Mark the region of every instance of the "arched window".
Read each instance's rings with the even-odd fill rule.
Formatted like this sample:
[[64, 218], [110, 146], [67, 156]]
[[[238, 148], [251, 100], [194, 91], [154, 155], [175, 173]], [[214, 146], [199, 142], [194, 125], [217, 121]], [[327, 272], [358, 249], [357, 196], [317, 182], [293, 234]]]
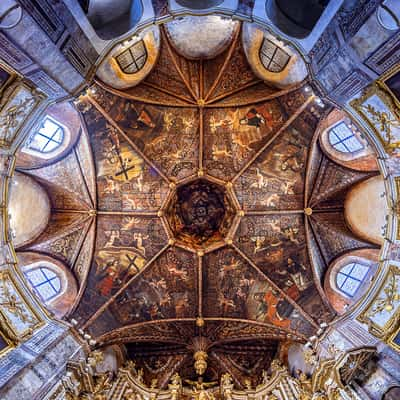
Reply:
[[43, 120], [38, 130], [37, 130], [30, 136], [25, 145], [25, 147], [31, 150], [41, 153], [48, 153], [52, 152], [58, 148], [63, 143], [64, 137], [64, 130], [62, 126], [54, 119], [47, 115]]
[[350, 297], [353, 297], [363, 282], [368, 272], [369, 268], [368, 266], [356, 262], [347, 264], [341, 268], [337, 274], [336, 279], [336, 284], [338, 289], [346, 295]]
[[25, 275], [33, 289], [36, 293], [44, 302], [48, 302], [58, 296], [61, 292], [61, 282], [60, 278], [56, 273], [49, 269], [44, 267], [38, 267], [25, 272]]
[[76, 279], [70, 269], [60, 261], [52, 258], [41, 253], [29, 252], [17, 252], [18, 264], [26, 279], [28, 285], [34, 293], [42, 305], [55, 315], [57, 318], [61, 318], [67, 314], [73, 306], [78, 293], [78, 288]]
[[264, 38], [263, 42], [260, 48], [260, 60], [264, 66], [268, 71], [277, 73], [282, 71], [286, 66], [290, 59], [290, 55], [285, 51], [274, 43], [268, 39]]
[[127, 49], [125, 50], [116, 57], [117, 62], [122, 71], [127, 74], [131, 74], [136, 73], [141, 69], [142, 69], [146, 62], [147, 58], [147, 52], [145, 44], [143, 40], [139, 40], [139, 41], [135, 43]]
[[395, 400], [400, 398], [400, 386], [397, 386], [389, 388], [383, 397], [383, 400]]
[[398, 0], [386, 0], [377, 8], [377, 16], [378, 20], [382, 27], [388, 30], [393, 31], [400, 29], [400, 6]]
[[332, 146], [338, 151], [344, 153], [354, 153], [363, 149], [364, 147], [362, 143], [358, 139], [355, 135], [353, 131], [349, 128], [345, 122], [341, 121], [329, 130], [329, 141]]

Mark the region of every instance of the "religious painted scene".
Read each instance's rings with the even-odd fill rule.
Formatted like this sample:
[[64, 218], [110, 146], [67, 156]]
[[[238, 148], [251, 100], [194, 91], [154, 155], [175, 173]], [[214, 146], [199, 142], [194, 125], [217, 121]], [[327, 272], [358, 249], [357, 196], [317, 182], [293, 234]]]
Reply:
[[400, 0], [0, 0], [0, 400], [400, 400]]

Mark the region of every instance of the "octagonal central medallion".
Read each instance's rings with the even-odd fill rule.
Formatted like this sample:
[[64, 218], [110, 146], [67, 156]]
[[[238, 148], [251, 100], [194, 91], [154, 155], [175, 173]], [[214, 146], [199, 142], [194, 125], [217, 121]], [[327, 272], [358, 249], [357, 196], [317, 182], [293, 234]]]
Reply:
[[233, 205], [229, 195], [225, 187], [205, 179], [197, 179], [188, 183], [178, 186], [167, 210], [167, 219], [175, 239], [195, 249], [206, 247], [224, 240], [227, 236], [231, 226], [235, 213]]

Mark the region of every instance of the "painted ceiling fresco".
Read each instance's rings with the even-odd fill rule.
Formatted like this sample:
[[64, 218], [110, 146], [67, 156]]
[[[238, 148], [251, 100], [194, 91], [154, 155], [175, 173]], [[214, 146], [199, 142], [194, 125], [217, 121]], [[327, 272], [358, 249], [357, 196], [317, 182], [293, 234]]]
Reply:
[[[74, 271], [81, 283], [80, 298], [72, 317], [102, 345], [124, 343], [128, 353], [144, 371], [144, 378], [148, 384], [157, 376], [161, 385], [166, 385], [175, 371], [187, 379], [195, 379], [193, 353], [201, 347], [209, 353], [205, 380], [213, 381], [224, 372], [230, 372], [239, 388], [255, 381], [277, 353], [284, 354], [288, 343], [305, 341], [318, 330], [320, 323], [331, 321], [334, 315], [321, 288], [323, 273], [333, 259], [347, 250], [374, 246], [355, 237], [346, 225], [343, 213], [344, 196], [352, 185], [372, 175], [353, 171], [336, 164], [324, 155], [314, 137], [318, 123], [330, 110], [317, 105], [303, 86], [280, 91], [267, 86], [254, 76], [244, 54], [238, 29], [229, 47], [213, 60], [188, 60], [178, 54], [163, 31], [159, 60], [150, 74], [140, 85], [126, 91], [117, 91], [98, 81], [81, 101], [80, 107], [87, 129], [77, 146], [68, 157], [46, 168], [24, 171], [37, 179], [48, 190], [54, 212], [47, 230], [25, 250], [37, 250], [63, 259]], [[90, 261], [90, 269], [82, 267]]]

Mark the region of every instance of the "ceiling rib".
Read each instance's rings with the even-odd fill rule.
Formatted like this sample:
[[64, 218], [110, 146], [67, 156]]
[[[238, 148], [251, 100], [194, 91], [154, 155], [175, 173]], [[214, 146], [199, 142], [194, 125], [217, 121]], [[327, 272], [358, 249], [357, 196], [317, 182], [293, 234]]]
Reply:
[[213, 358], [215, 358], [225, 370], [231, 376], [235, 382], [236, 386], [242, 389], [243, 389], [243, 385], [242, 384], [236, 376], [236, 375], [229, 367], [223, 359], [214, 351], [212, 351], [211, 355], [212, 353]]
[[[207, 101], [205, 105], [210, 105], [223, 99], [228, 97], [241, 91], [249, 88], [263, 82], [264, 81], [258, 80], [254, 81], [252, 81], [242, 86], [232, 90], [224, 93]], [[274, 96], [275, 95], [281, 92], [274, 92]], [[250, 103], [254, 105], [254, 102]]]
[[199, 75], [199, 89], [200, 99], [204, 99], [204, 63], [203, 59], [200, 60]]
[[179, 368], [184, 364], [191, 355], [185, 355], [181, 360], [176, 363], [175, 364], [172, 369], [167, 369], [167, 371], [164, 375], [164, 376], [160, 381], [160, 386], [158, 386], [162, 388], [164, 387], [169, 383], [173, 375], [178, 372]]
[[[317, 274], [315, 267], [314, 259], [311, 252], [311, 244], [310, 235], [315, 236], [311, 230], [311, 221], [307, 215], [305, 215], [305, 222], [306, 244], [309, 261], [312, 271], [314, 283], [321, 298], [324, 302], [327, 308], [334, 314], [336, 313], [328, 299], [322, 286], [321, 281]], [[315, 239], [317, 243], [318, 251], [322, 254], [320, 250], [318, 241]]]
[[[236, 101], [235, 103], [230, 104], [218, 103], [214, 103], [214, 99], [207, 102], [204, 105], [205, 108], [223, 108], [242, 107], [251, 106], [268, 101], [273, 100], [291, 93], [299, 89], [303, 85], [299, 84], [298, 85], [272, 93], [262, 97], [250, 100], [245, 100], [241, 102]], [[219, 100], [222, 100], [230, 95], [238, 93], [246, 89], [246, 85], [239, 88], [232, 93], [223, 94]]]
[[84, 188], [87, 196], [90, 202], [91, 208], [94, 209], [95, 209], [95, 204], [94, 199], [93, 199], [88, 186], [85, 175], [83, 173], [82, 167], [77, 154], [76, 147], [76, 145], [73, 149], [74, 156], [77, 164], [78, 166], [79, 173], [84, 183]]
[[134, 210], [118, 211], [98, 210], [97, 213], [99, 215], [113, 215], [118, 216], [116, 215], [122, 216], [126, 216], [124, 215], [131, 216], [144, 216], [157, 217], [159, 212], [147, 211]]
[[58, 208], [52, 208], [51, 211], [55, 213], [59, 213], [76, 214], [90, 214], [88, 213], [92, 210], [82, 210]]
[[[86, 287], [87, 278], [89, 275], [91, 263], [91, 259], [93, 256], [94, 248], [94, 244], [92, 244], [93, 248], [92, 249], [92, 253], [89, 262], [89, 271], [87, 271], [84, 277], [81, 282], [77, 296], [72, 307], [68, 312], [64, 318], [66, 319], [70, 317], [74, 312], [78, 306], [83, 295]], [[93, 215], [84, 235], [84, 239], [81, 244], [72, 268], [72, 270], [75, 270], [75, 265], [77, 260], [78, 260], [81, 253], [84, 245], [86, 242], [87, 236], [92, 227], [96, 222], [97, 218]], [[96, 228], [95, 226], [94, 229]]]
[[[195, 324], [197, 318], [167, 318], [169, 319], [157, 320], [149, 320], [140, 322], [115, 329], [98, 337], [97, 338], [99, 343], [110, 343], [110, 332], [114, 336], [118, 336], [118, 340], [126, 342], [126, 340], [129, 336], [123, 337], [126, 332], [132, 333], [133, 328], [139, 328], [144, 326], [188, 322]], [[276, 332], [276, 336], [274, 338], [282, 336], [283, 333], [292, 335], [293, 339], [299, 341], [306, 342], [308, 338], [303, 335], [286, 328], [276, 326], [272, 324], [264, 322], [239, 318], [221, 317], [204, 317], [204, 322], [225, 322], [249, 324], [250, 325], [264, 327]], [[173, 338], [168, 341], [184, 344], [184, 341], [180, 342], [175, 338]], [[220, 343], [226, 342], [226, 338], [217, 342]], [[229, 339], [238, 339], [240, 338], [231, 337]], [[265, 338], [265, 335], [260, 335], [264, 338]], [[183, 337], [181, 334], [179, 337]], [[115, 339], [113, 343], [116, 343]]]
[[150, 87], [159, 91], [163, 93], [167, 94], [176, 98], [183, 101], [188, 103], [188, 107], [190, 105], [196, 105], [197, 103], [193, 101], [194, 102], [188, 102], [190, 101], [186, 98], [170, 91], [166, 89], [159, 87], [159, 86], [149, 82], [144, 81], [143, 84], [145, 86]]
[[[128, 92], [121, 91], [113, 88], [98, 80], [95, 80], [96, 85], [97, 85], [104, 90], [116, 96], [129, 100], [141, 102], [147, 104], [166, 106], [170, 107], [183, 108], [196, 108], [199, 106], [194, 103], [190, 103], [188, 99], [185, 98], [185, 104], [177, 103], [172, 103], [153, 100], [149, 98], [131, 94]], [[141, 85], [144, 85], [150, 88], [154, 88], [155, 90], [159, 90], [158, 86], [151, 84], [147, 82], [142, 82]], [[171, 94], [171, 96], [178, 100], [182, 101], [179, 95], [175, 94]], [[167, 93], [164, 89], [162, 93]]]
[[203, 257], [199, 255], [198, 258], [198, 317], [203, 317]]
[[313, 235], [317, 244], [318, 250], [323, 258], [326, 265], [329, 265], [329, 260], [327, 260], [325, 255], [323, 251], [322, 250], [321, 245], [319, 241], [319, 237], [316, 233], [313, 224], [312, 220], [308, 217], [307, 216], [308, 222], [308, 226], [311, 231], [311, 232]]
[[199, 112], [199, 155], [198, 153], [199, 161], [199, 170], [202, 171], [203, 169], [204, 159], [203, 161], [204, 155], [204, 111], [202, 107], [200, 107]]
[[[178, 64], [174, 51], [173, 51], [170, 43], [166, 33], [164, 32], [164, 36], [167, 47], [168, 52], [177, 71], [179, 75], [182, 80], [193, 98], [195, 103], [197, 103], [197, 97], [193, 90], [191, 86], [182, 72]], [[164, 31], [164, 27], [162, 27], [163, 31]]]
[[213, 84], [204, 98], [204, 101], [207, 102], [209, 98], [217, 86], [220, 81], [229, 62], [236, 46], [237, 42], [239, 38], [240, 28], [240, 24], [235, 32], [235, 36], [231, 44], [226, 57], [225, 58], [224, 62]]
[[[322, 157], [318, 163], [318, 170], [314, 177], [314, 182], [310, 182], [310, 173], [314, 159], [315, 159], [316, 153], [317, 148], [316, 147], [319, 136], [319, 134], [321, 127], [321, 121], [319, 121], [317, 126], [313, 133], [313, 137], [311, 141], [309, 150], [307, 154], [306, 172], [304, 182], [304, 208], [308, 207], [308, 203], [310, 198], [309, 193], [309, 188], [311, 184], [314, 191], [316, 187], [312, 184], [316, 181], [315, 180], [319, 173], [321, 165]], [[328, 115], [327, 111], [325, 115]]]
[[74, 270], [75, 265], [76, 261], [78, 258], [80, 253], [81, 253], [83, 246], [85, 242], [86, 237], [93, 223], [93, 222], [96, 218], [95, 214], [90, 216], [85, 221], [85, 227], [83, 235], [80, 243], [79, 244], [79, 249], [71, 260], [71, 265], [72, 265], [71, 269]]
[[263, 210], [245, 211], [245, 216], [269, 215], [278, 215], [297, 214], [303, 214], [305, 210], [301, 209], [289, 210], [281, 209], [278, 209], [274, 210]]

